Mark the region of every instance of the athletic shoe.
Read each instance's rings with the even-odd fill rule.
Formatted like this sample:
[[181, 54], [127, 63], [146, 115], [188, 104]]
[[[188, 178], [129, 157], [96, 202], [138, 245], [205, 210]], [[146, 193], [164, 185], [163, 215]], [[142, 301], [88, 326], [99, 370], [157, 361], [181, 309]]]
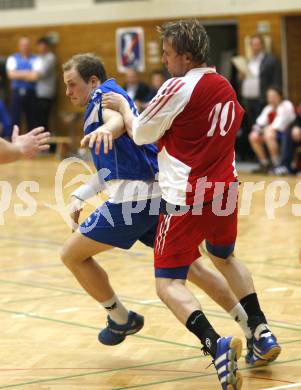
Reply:
[[262, 359], [257, 356], [253, 353], [253, 339], [250, 339], [246, 338], [247, 352], [245, 359], [246, 364], [247, 364], [252, 367], [258, 367], [267, 365], [269, 362], [268, 360]]
[[289, 169], [285, 166], [278, 166], [274, 168], [272, 174], [276, 175], [277, 176], [281, 176], [290, 175], [290, 173]]
[[252, 354], [248, 360], [246, 358], [246, 363], [251, 367], [258, 367], [265, 366], [269, 364], [269, 361], [264, 359], [260, 358], [254, 354]]
[[242, 343], [240, 339], [235, 337], [220, 337], [217, 342], [217, 349], [216, 356], [213, 362], [217, 371], [218, 376], [221, 386], [223, 390], [241, 390], [243, 380], [241, 374], [237, 370], [237, 360], [240, 358], [242, 349]]
[[144, 325], [144, 317], [134, 312], [130, 311], [129, 313], [128, 322], [125, 324], [120, 325], [115, 322], [108, 316], [107, 319], [107, 327], [100, 331], [98, 338], [99, 342], [106, 345], [116, 345], [122, 342], [126, 337], [126, 336], [134, 334], [138, 332]]
[[245, 360], [247, 364], [250, 364], [250, 362], [253, 356], [253, 338], [246, 338], [246, 342], [247, 354], [245, 356]]
[[[262, 324], [257, 327], [255, 331], [255, 335], [253, 341], [253, 351], [255, 358], [256, 362], [257, 358], [265, 360], [268, 362], [272, 362], [277, 358], [281, 351], [281, 348], [277, 342], [276, 337], [272, 334], [270, 330], [266, 324]], [[256, 364], [259, 365], [261, 364]]]

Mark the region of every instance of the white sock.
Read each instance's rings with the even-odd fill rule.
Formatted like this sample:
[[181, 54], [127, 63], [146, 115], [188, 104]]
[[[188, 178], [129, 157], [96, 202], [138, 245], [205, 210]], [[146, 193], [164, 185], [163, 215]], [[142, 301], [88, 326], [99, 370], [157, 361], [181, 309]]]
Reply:
[[266, 159], [261, 159], [260, 162], [263, 166], [267, 167], [268, 165], [268, 160]]
[[269, 337], [271, 334], [271, 332], [268, 326], [268, 325], [263, 323], [257, 326], [254, 333], [254, 338], [255, 336], [256, 340], [259, 340], [260, 337]]
[[272, 159], [272, 162], [274, 166], [278, 166], [280, 162], [280, 160], [279, 156], [274, 157], [270, 158]]
[[240, 303], [238, 303], [229, 313], [232, 317], [238, 324], [241, 328], [243, 332], [245, 335], [245, 337], [249, 339], [252, 338], [252, 333], [247, 323], [248, 319], [247, 313], [246, 312]]
[[127, 323], [128, 319], [128, 311], [126, 308], [120, 301], [116, 295], [115, 294], [112, 298], [106, 301], [100, 303], [105, 309], [112, 320], [118, 324], [123, 324]]

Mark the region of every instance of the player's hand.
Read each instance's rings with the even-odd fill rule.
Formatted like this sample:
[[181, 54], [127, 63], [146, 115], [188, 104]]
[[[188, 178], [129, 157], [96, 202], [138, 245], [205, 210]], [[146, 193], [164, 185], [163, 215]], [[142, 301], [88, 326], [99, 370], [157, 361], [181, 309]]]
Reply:
[[100, 153], [100, 147], [102, 143], [104, 148], [104, 153], [107, 154], [113, 147], [113, 137], [112, 133], [104, 128], [100, 128], [96, 130], [85, 136], [81, 141], [81, 147], [85, 147], [87, 146], [92, 149], [95, 144], [95, 153], [98, 154]]
[[44, 132], [44, 127], [38, 127], [23, 135], [19, 135], [19, 127], [15, 125], [13, 129], [12, 138], [12, 143], [17, 146], [20, 152], [23, 157], [29, 159], [34, 157], [38, 153], [49, 149], [48, 140], [49, 142], [50, 132]]
[[105, 108], [121, 112], [124, 104], [128, 104], [126, 99], [120, 94], [112, 92], [108, 93], [106, 93], [102, 95], [102, 108]]
[[77, 229], [79, 220], [80, 214], [83, 208], [83, 201], [73, 196], [71, 198], [71, 202], [69, 206], [69, 209], [70, 217], [72, 221], [72, 232], [73, 232]]

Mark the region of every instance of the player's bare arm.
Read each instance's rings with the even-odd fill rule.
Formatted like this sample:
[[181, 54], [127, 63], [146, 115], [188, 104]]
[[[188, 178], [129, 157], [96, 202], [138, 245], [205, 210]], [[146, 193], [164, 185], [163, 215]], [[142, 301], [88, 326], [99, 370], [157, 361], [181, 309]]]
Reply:
[[121, 95], [116, 93], [111, 92], [103, 95], [102, 103], [102, 107], [116, 111], [117, 111], [122, 115], [124, 122], [126, 130], [131, 139], [133, 136], [132, 129], [133, 121], [135, 117], [126, 99]]
[[92, 148], [95, 144], [95, 153], [98, 154], [100, 153], [100, 147], [102, 143], [104, 146], [104, 153], [107, 154], [113, 147], [113, 141], [118, 138], [125, 133], [125, 128], [123, 119], [120, 113], [106, 108], [102, 112], [103, 116], [104, 124], [91, 133], [84, 136], [81, 142], [81, 147], [87, 147]]

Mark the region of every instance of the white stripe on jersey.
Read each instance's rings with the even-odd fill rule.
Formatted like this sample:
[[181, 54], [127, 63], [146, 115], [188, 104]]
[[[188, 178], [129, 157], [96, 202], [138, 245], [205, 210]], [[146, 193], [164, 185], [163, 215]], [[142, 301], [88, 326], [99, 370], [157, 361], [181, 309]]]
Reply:
[[169, 228], [172, 215], [165, 215], [160, 227], [160, 231], [156, 241], [156, 253], [158, 253], [162, 254], [163, 252], [164, 247], [166, 238]]

